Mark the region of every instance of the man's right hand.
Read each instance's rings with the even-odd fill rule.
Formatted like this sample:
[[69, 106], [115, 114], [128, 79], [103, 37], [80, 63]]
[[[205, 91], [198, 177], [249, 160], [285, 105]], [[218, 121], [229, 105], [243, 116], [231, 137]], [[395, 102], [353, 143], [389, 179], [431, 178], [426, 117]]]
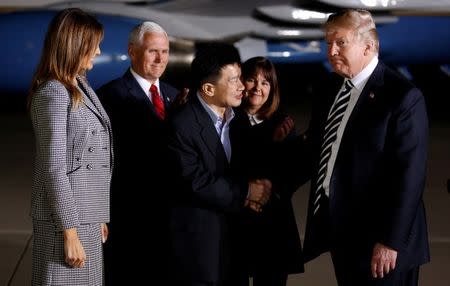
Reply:
[[264, 205], [269, 201], [271, 193], [272, 184], [269, 180], [265, 179], [256, 179], [258, 180], [253, 180], [249, 182], [249, 193], [245, 205], [249, 207], [253, 210], [257, 212], [261, 212]]

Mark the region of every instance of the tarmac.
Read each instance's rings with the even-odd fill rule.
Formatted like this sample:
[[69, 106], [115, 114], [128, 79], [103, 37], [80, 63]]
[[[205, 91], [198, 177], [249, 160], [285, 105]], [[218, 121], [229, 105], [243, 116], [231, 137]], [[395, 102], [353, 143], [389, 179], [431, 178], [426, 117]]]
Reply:
[[[15, 286], [31, 285], [31, 256], [32, 244], [31, 219], [29, 215], [34, 153], [34, 141], [30, 122], [25, 112], [17, 111], [0, 111], [0, 241], [0, 285]], [[426, 286], [448, 286], [450, 279], [450, 229], [448, 221], [450, 217], [450, 195], [447, 189], [447, 181], [450, 176], [450, 120], [430, 120], [430, 136], [428, 170], [428, 175], [424, 199], [426, 207], [431, 251], [431, 262], [421, 268], [419, 285]], [[325, 286], [336, 285], [332, 264], [329, 254], [324, 254], [306, 265], [306, 273], [289, 276], [288, 286]], [[300, 234], [303, 239], [305, 223], [306, 208], [309, 192], [309, 184], [301, 187], [294, 195], [293, 202]], [[303, 129], [306, 125], [307, 114], [291, 109], [296, 120], [298, 129]]]

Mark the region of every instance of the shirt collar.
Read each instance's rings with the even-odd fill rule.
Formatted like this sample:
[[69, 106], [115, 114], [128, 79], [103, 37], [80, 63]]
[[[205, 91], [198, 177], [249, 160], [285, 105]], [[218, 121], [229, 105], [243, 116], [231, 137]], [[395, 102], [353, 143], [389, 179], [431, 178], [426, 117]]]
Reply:
[[[206, 103], [198, 92], [197, 91], [197, 96], [200, 102], [206, 111], [213, 121], [213, 122], [215, 126], [218, 121], [222, 122], [224, 120], [219, 116], [221, 115], [217, 114], [215, 110]], [[231, 107], [227, 107], [225, 111], [225, 113], [226, 123], [230, 122], [233, 118], [234, 116], [234, 112], [232, 108]]]
[[247, 115], [252, 126], [262, 123], [264, 120], [258, 117], [257, 114], [254, 115], [247, 113]]
[[[149, 91], [152, 84], [149, 81], [138, 74], [130, 67], [130, 70], [132, 74], [137, 81], [138, 83], [146, 94], [149, 95], [150, 91]], [[162, 94], [160, 88], [159, 77], [154, 83], [157, 87], [160, 94]]]
[[367, 66], [359, 73], [351, 79], [352, 84], [353, 82], [354, 87], [360, 91], [361, 91], [365, 84], [367, 80], [373, 72], [375, 69], [378, 63], [378, 56], [374, 56]]

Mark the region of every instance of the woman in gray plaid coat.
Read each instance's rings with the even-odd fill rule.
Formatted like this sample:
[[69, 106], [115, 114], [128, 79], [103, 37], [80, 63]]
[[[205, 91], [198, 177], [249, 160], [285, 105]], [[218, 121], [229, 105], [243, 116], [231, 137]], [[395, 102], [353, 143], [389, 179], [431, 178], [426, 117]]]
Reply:
[[29, 100], [29, 106], [36, 142], [36, 153], [31, 212], [33, 223], [33, 254], [32, 285], [103, 285], [103, 270], [102, 243], [107, 239], [107, 229], [106, 224], [109, 220], [109, 192], [113, 158], [112, 149], [112, 137], [109, 119], [95, 93], [89, 85], [85, 77], [86, 72], [92, 68], [94, 58], [100, 54], [99, 45], [103, 37], [103, 26], [92, 16], [77, 8], [71, 8], [60, 11], [51, 22], [45, 39], [42, 55], [32, 82]]

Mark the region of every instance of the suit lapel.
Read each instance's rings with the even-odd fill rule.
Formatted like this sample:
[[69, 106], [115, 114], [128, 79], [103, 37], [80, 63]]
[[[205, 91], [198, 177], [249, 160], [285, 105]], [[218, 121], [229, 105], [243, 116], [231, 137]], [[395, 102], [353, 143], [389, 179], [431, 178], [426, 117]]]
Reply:
[[87, 108], [91, 110], [100, 120], [104, 125], [108, 125], [109, 127], [109, 122], [108, 117], [106, 113], [102, 107], [102, 105], [99, 100], [95, 93], [92, 89], [87, 83], [86, 80], [79, 76], [77, 76], [77, 80], [79, 84], [78, 88], [83, 95], [84, 97], [84, 102]]
[[132, 74], [130, 70], [128, 70], [124, 75], [125, 84], [126, 84], [128, 91], [134, 100], [135, 100], [141, 103], [144, 103], [156, 114], [152, 104], [146, 93], [144, 92], [139, 84]]
[[77, 76], [77, 80], [79, 84], [78, 89], [82, 92], [84, 99], [85, 106], [93, 112], [97, 117], [101, 123], [108, 131], [110, 144], [111, 144], [110, 148], [111, 164], [111, 173], [113, 169], [114, 160], [113, 149], [114, 149], [113, 144], [112, 129], [111, 124], [109, 120], [109, 117], [103, 107], [99, 99], [94, 91], [86, 81], [83, 77]]
[[[142, 103], [146, 104], [147, 106], [150, 110], [153, 116], [154, 116], [159, 119], [159, 118], [154, 107], [154, 106], [148, 96], [143, 90], [142, 88], [134, 77], [129, 69], [128, 70], [124, 75], [124, 78], [129, 92], [136, 101]], [[166, 109], [168, 105], [168, 100], [166, 96], [164, 96], [165, 91], [162, 89], [162, 85], [160, 85], [160, 93], [162, 94], [164, 101]]]
[[368, 105], [370, 105], [374, 103], [376, 99], [376, 91], [378, 87], [384, 84], [383, 82], [384, 66], [380, 61], [377, 66], [369, 78], [361, 93], [355, 106], [350, 116], [346, 126], [345, 130], [352, 130], [352, 125], [362, 110], [367, 110]]
[[168, 95], [169, 93], [167, 89], [165, 84], [164, 83], [160, 81], [160, 93], [163, 99], [165, 108], [167, 109], [170, 105], [172, 101], [170, 97]]
[[198, 99], [196, 94], [192, 94], [192, 100], [190, 100], [198, 125], [201, 127], [201, 137], [205, 144], [212, 154], [220, 162], [224, 161], [228, 163], [224, 149], [213, 123], [211, 118]]

